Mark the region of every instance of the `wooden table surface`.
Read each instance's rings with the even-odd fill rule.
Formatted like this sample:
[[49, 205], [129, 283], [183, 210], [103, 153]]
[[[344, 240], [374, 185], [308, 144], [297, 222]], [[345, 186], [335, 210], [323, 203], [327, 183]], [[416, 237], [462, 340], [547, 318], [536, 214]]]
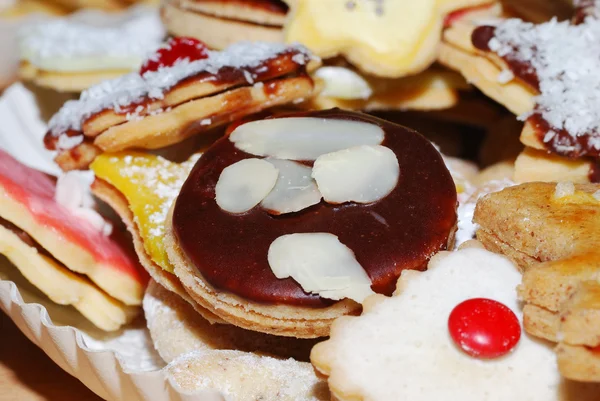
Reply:
[[103, 400], [88, 389], [80, 382], [62, 370], [36, 346], [27, 339], [4, 313], [0, 311], [0, 401], [99, 401]]

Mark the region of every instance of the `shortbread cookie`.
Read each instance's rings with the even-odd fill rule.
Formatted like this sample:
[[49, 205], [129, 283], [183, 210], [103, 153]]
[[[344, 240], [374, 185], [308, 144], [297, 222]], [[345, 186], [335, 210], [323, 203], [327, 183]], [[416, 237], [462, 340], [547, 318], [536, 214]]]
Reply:
[[330, 396], [326, 383], [317, 377], [311, 365], [306, 362], [299, 362], [292, 359], [283, 360], [240, 351], [228, 350], [204, 350], [186, 354], [171, 362], [166, 368], [167, 375], [176, 386], [183, 392], [188, 393], [202, 391], [205, 398], [218, 400], [225, 399], [244, 401], [262, 400], [267, 401], [322, 401], [329, 400]]
[[218, 317], [196, 303], [187, 293], [173, 272], [173, 267], [168, 260], [163, 239], [166, 214], [188, 174], [199, 155], [193, 157], [188, 161], [180, 164], [172, 162], [157, 156], [135, 152], [120, 152], [122, 153], [100, 155], [90, 167], [96, 176], [92, 189], [94, 194], [111, 206], [124, 222], [132, 235], [136, 252], [142, 265], [154, 280], [167, 289], [177, 294], [193, 306], [195, 310], [211, 323], [223, 321]]
[[313, 59], [302, 46], [271, 45], [264, 43], [239, 43], [221, 52], [207, 50], [202, 43], [192, 39], [180, 38], [172, 40], [142, 67], [142, 74], [132, 73], [112, 81], [107, 81], [84, 92], [78, 101], [67, 102], [50, 121], [50, 130], [46, 137], [46, 147], [58, 150], [57, 162], [63, 169], [84, 168], [100, 153], [135, 148], [157, 149], [180, 142], [187, 138], [239, 117], [277, 105], [288, 103], [311, 96], [314, 82], [306, 73], [307, 64]]
[[552, 347], [521, 333], [522, 314], [515, 289], [521, 278], [517, 268], [505, 258], [480, 249], [467, 249], [451, 253], [440, 253], [432, 259], [426, 272], [403, 271], [394, 297], [374, 296], [366, 300], [361, 317], [342, 317], [333, 324], [330, 340], [314, 346], [310, 359], [318, 371], [328, 376], [328, 384], [335, 400], [400, 400], [425, 401], [448, 398], [466, 400], [538, 400], [543, 401], [596, 400], [600, 386], [570, 382], [560, 377]]
[[281, 337], [245, 330], [231, 325], [211, 324], [201, 316], [176, 294], [151, 281], [144, 298], [144, 311], [149, 331], [156, 349], [164, 360], [168, 363], [180, 356], [193, 351], [212, 350], [238, 350], [280, 357], [293, 358], [297, 360], [308, 361], [310, 351], [316, 340], [305, 340], [286, 337]]
[[161, 13], [164, 24], [170, 33], [175, 36], [184, 36], [200, 39], [213, 49], [223, 49], [235, 43], [242, 41], [260, 41], [284, 43], [283, 26], [288, 10], [287, 5], [279, 0], [240, 0], [230, 1], [208, 0], [168, 0], [163, 3]]
[[323, 84], [323, 90], [305, 106], [310, 109], [325, 109], [339, 107], [344, 109], [373, 111], [380, 110], [441, 110], [451, 108], [458, 103], [459, 91], [466, 91], [471, 89], [460, 75], [444, 69], [433, 67], [417, 75], [397, 79], [383, 78], [367, 75], [348, 67], [336, 66], [324, 66], [315, 71], [313, 76]]
[[586, 381], [600, 381], [600, 375], [595, 375], [588, 370], [577, 368], [577, 364], [583, 366], [593, 365], [596, 359], [594, 354], [586, 351], [586, 347], [594, 348], [600, 344], [600, 308], [596, 280], [600, 267], [600, 254], [597, 249], [600, 202], [600, 186], [568, 183], [550, 184], [533, 183], [511, 188], [483, 199], [478, 205], [474, 218], [481, 226], [477, 235], [487, 248], [506, 255], [521, 265], [525, 270], [523, 281], [519, 288], [519, 296], [525, 303], [524, 327], [530, 334], [559, 343], [559, 349], [581, 348], [581, 352], [575, 352], [580, 361], [576, 363], [565, 358], [559, 358], [561, 373], [571, 379]]
[[177, 275], [195, 300], [228, 322], [246, 329], [278, 335], [306, 338], [326, 336], [333, 318], [359, 311], [359, 302], [372, 292], [392, 294], [397, 276], [405, 269], [424, 269], [429, 258], [438, 251], [452, 245], [456, 219], [456, 188], [440, 154], [424, 137], [409, 129], [363, 114], [333, 110], [320, 112], [303, 113], [243, 123], [208, 149], [192, 171], [178, 196], [166, 225], [167, 252]]
[[[498, 101], [526, 121], [520, 139], [524, 145], [566, 158], [582, 160], [582, 163], [595, 168], [600, 156], [600, 136], [595, 116], [598, 108], [593, 95], [600, 84], [594, 69], [600, 48], [594, 40], [596, 32], [600, 30], [600, 20], [592, 15], [584, 20], [558, 22], [554, 21], [536, 25], [517, 19], [510, 19], [487, 25], [457, 23], [444, 33], [445, 43], [439, 59], [445, 64], [458, 70], [485, 93]], [[577, 181], [591, 181], [598, 178], [592, 169], [578, 177]], [[551, 174], [542, 175], [542, 179], [551, 180]], [[537, 170], [544, 171], [544, 166], [540, 165]]]
[[564, 185], [574, 193], [561, 197], [560, 186], [554, 183], [529, 183], [507, 188], [479, 200], [475, 212], [474, 221], [479, 225], [478, 238], [486, 247], [506, 246], [517, 254], [526, 254], [529, 258], [529, 262], [519, 261], [520, 257], [504, 253], [512, 259], [525, 271], [534, 263], [563, 259], [592, 252], [596, 249], [595, 236], [591, 234], [596, 230], [600, 223], [598, 211], [600, 204], [594, 197], [600, 186], [591, 184]]
[[109, 224], [92, 207], [94, 202], [86, 189], [81, 177], [72, 174], [60, 177], [57, 184], [53, 178], [23, 165], [4, 152], [0, 150], [0, 189], [2, 193], [0, 205], [0, 216], [12, 223], [24, 231], [61, 263], [74, 272], [87, 275], [94, 283], [111, 296], [129, 305], [140, 305], [148, 278], [138, 262], [126, 238]]
[[445, 16], [458, 10], [486, 5], [492, 6], [495, 2], [487, 0], [448, 0], [441, 2], [427, 0], [418, 2], [400, 0], [387, 2], [353, 1], [325, 2], [318, 0], [286, 0], [290, 7], [290, 15], [285, 27], [285, 40], [289, 42], [299, 42], [304, 44], [318, 55], [324, 58], [342, 55], [361, 70], [374, 75], [388, 77], [399, 77], [421, 72], [431, 65], [437, 56], [437, 51]]
[[139, 69], [146, 57], [160, 46], [165, 34], [157, 10], [139, 6], [121, 14], [109, 14], [96, 11], [86, 11], [77, 13], [65, 18], [28, 26], [21, 30], [19, 37], [19, 48], [22, 63], [20, 73], [22, 79], [32, 82], [39, 86], [63, 92], [80, 92], [105, 80], [113, 79]]
[[0, 253], [6, 256], [33, 285], [49, 297], [51, 301], [63, 305], [71, 305], [101, 330], [110, 331], [116, 330], [134, 318], [139, 312], [139, 307], [127, 306], [111, 297], [83, 276], [72, 272], [54, 258], [42, 248], [26, 233], [11, 223], [0, 218]]

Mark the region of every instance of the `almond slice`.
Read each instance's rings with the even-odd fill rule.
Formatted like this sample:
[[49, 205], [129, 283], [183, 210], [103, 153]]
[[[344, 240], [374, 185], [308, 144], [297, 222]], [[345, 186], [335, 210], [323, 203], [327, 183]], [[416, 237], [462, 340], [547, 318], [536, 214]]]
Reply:
[[339, 119], [330, 119], [311, 117], [291, 117], [254, 121], [241, 125], [234, 130], [229, 137], [238, 149], [257, 156], [267, 156], [280, 159], [299, 160], [315, 160], [322, 155], [355, 146], [364, 145], [379, 145], [385, 137], [383, 129], [377, 125], [358, 121]]
[[265, 160], [275, 166], [279, 171], [279, 176], [274, 188], [265, 199], [261, 202], [261, 206], [270, 214], [277, 215], [299, 211], [311, 206], [320, 202], [322, 196], [311, 176], [312, 169], [299, 163], [287, 160], [275, 159], [270, 158]]
[[354, 71], [344, 67], [326, 66], [318, 69], [315, 73], [315, 77], [322, 79], [325, 85], [323, 90], [320, 94], [320, 96], [349, 100], [360, 99], [367, 99], [372, 95], [373, 91], [366, 80], [360, 75]]
[[291, 277], [301, 285], [304, 291], [315, 294], [328, 299], [339, 300], [346, 298], [352, 299], [357, 302], [361, 302], [368, 296], [374, 293], [371, 289], [371, 280], [356, 259], [353, 252], [346, 246], [340, 242], [337, 236], [329, 233], [298, 233], [285, 235], [276, 239], [270, 246], [268, 253], [268, 262], [275, 276], [280, 279]]
[[394, 189], [398, 182], [399, 176], [399, 166], [397, 158], [392, 150], [383, 146], [378, 145], [374, 146], [359, 146], [330, 153], [321, 156], [315, 161], [312, 174], [324, 199], [330, 203], [342, 203], [350, 201], [361, 203], [371, 203], [384, 198]]
[[227, 167], [222, 171], [215, 188], [215, 198], [218, 205], [224, 210], [231, 213], [243, 213], [251, 209], [260, 203], [271, 191], [275, 185], [278, 177], [278, 171], [273, 164], [261, 159], [252, 158], [242, 160]]

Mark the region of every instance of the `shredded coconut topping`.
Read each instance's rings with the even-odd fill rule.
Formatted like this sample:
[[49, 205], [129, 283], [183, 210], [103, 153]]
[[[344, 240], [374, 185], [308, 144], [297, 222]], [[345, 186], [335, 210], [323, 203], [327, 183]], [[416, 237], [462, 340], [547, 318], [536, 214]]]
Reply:
[[[539, 79], [540, 95], [536, 97], [537, 111], [554, 130], [564, 130], [573, 138], [588, 136], [588, 146], [600, 151], [600, 75], [598, 71], [600, 56], [600, 21], [588, 17], [582, 24], [572, 25], [567, 21], [559, 22], [554, 19], [546, 23], [536, 25], [517, 19], [509, 19], [496, 26], [495, 37], [489, 41], [489, 48], [500, 56], [531, 64]], [[565, 152], [578, 151], [577, 147], [581, 146], [575, 139], [564, 142], [565, 149], [558, 149]], [[529, 118], [530, 114], [526, 114], [521, 119]]]
[[105, 81], [88, 89], [82, 93], [79, 100], [68, 101], [50, 121], [50, 129], [55, 136], [70, 129], [81, 130], [81, 125], [86, 119], [99, 112], [106, 109], [112, 109], [119, 111], [123, 107], [139, 102], [145, 98], [162, 99], [167, 91], [181, 81], [187, 78], [203, 72], [217, 75], [222, 68], [227, 67], [241, 69], [258, 67], [266, 61], [288, 52], [296, 52], [303, 55], [302, 60], [295, 58], [294, 62], [302, 65], [307, 63], [312, 57], [307, 49], [300, 45], [287, 45], [274, 43], [256, 42], [239, 42], [222, 51], [207, 51], [208, 58], [191, 62], [185, 59], [170, 67], [164, 67], [156, 71], [148, 71], [142, 76], [137, 73], [131, 73], [115, 79]]
[[[165, 31], [161, 23], [158, 11], [143, 7], [140, 7], [118, 16], [96, 12], [79, 13], [73, 17], [55, 20], [35, 25], [29, 25], [19, 32], [19, 45], [22, 57], [37, 66], [46, 67], [49, 61], [58, 64], [62, 60], [66, 70], [70, 68], [64, 62], [82, 57], [103, 59], [116, 58], [130, 60], [131, 68], [138, 68], [142, 60], [159, 47], [165, 35]], [[77, 68], [77, 62], [73, 68]]]

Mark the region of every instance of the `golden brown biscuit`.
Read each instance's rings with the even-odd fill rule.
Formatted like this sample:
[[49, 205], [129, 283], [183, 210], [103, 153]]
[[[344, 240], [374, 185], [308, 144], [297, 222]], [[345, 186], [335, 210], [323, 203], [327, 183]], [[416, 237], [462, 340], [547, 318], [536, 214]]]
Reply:
[[600, 185], [563, 183], [531, 183], [510, 188], [483, 198], [478, 204], [475, 214], [475, 220], [480, 226], [477, 236], [488, 249], [504, 254], [520, 265], [524, 272], [522, 284], [518, 288], [519, 297], [525, 302], [524, 315], [524, 327], [530, 334], [559, 343], [557, 350], [560, 371], [567, 378], [583, 381], [600, 381], [600, 377], [594, 367], [597, 362], [596, 354], [588, 349], [600, 346], [600, 292], [596, 279], [600, 270], [600, 253], [597, 248], [597, 241], [600, 213]]
[[268, 0], [234, 1], [176, 0], [167, 0], [162, 6], [161, 15], [168, 32], [175, 36], [182, 36], [193, 37], [201, 40], [213, 49], [223, 49], [237, 42], [248, 41], [283, 42], [282, 26], [287, 12], [287, 6], [281, 2]]
[[212, 324], [199, 315], [189, 304], [185, 302], [176, 294], [167, 290], [155, 282], [151, 282], [147, 290], [144, 300], [144, 311], [149, 330], [155, 347], [163, 359], [169, 363], [180, 356], [193, 351], [206, 350], [234, 350], [250, 352], [257, 354], [275, 356], [285, 358], [293, 358], [300, 361], [308, 361], [310, 350], [317, 340], [304, 340], [287, 337], [281, 337], [249, 331], [230, 325]]

